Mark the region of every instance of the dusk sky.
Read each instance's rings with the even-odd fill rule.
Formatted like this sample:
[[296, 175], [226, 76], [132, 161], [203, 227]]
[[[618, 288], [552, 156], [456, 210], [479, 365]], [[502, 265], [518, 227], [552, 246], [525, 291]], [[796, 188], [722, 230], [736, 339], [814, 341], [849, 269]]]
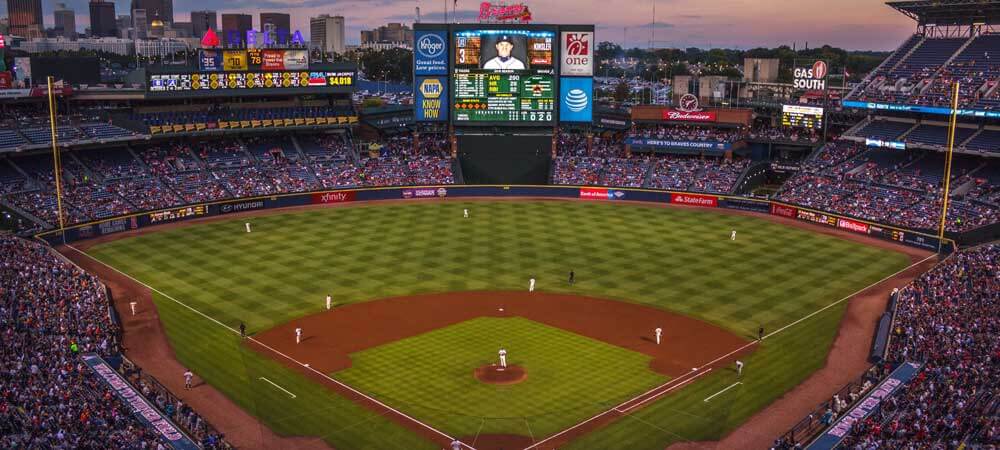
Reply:
[[[789, 1], [785, 0], [656, 0], [655, 33], [656, 47], [702, 47], [747, 48], [797, 43], [800, 48], [807, 42], [812, 46], [828, 44], [852, 49], [892, 50], [916, 27], [912, 21], [877, 0], [839, 0], [834, 2], [818, 0]], [[349, 43], [358, 43], [359, 31], [391, 22], [413, 23], [415, 17], [414, 8], [420, 6], [424, 22], [442, 21], [444, 4], [453, 5], [449, 0], [174, 0], [175, 21], [188, 21], [191, 9], [251, 13], [254, 17], [254, 27], [258, 27], [258, 12], [278, 11], [291, 13], [293, 27], [301, 29], [308, 39], [308, 18], [324, 13], [345, 16], [348, 25], [347, 34]], [[536, 23], [596, 23], [599, 41], [607, 40], [645, 48], [650, 40], [653, 0], [528, 0]], [[65, 0], [66, 4], [77, 13], [77, 27], [82, 31], [89, 22], [87, 0]], [[462, 22], [474, 22], [480, 1], [458, 0], [458, 19]], [[47, 27], [53, 26], [52, 11], [59, 0], [43, 0]], [[118, 14], [128, 14], [128, 0], [118, 0]], [[6, 1], [0, 7], [5, 15]]]

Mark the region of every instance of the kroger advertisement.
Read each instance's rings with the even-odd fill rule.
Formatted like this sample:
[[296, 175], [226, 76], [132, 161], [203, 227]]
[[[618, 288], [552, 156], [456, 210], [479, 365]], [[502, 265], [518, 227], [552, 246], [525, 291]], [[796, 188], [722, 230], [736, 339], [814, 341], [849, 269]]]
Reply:
[[591, 122], [593, 117], [593, 78], [569, 78], [563, 77], [560, 81], [560, 122]]
[[415, 75], [419, 76], [426, 75], [446, 75], [448, 72], [448, 46], [447, 31], [415, 31], [414, 70]]
[[416, 81], [415, 116], [415, 120], [419, 122], [425, 121], [429, 122], [442, 121], [446, 121], [448, 117], [448, 101], [447, 88], [448, 90], [447, 78], [443, 77], [418, 77]]

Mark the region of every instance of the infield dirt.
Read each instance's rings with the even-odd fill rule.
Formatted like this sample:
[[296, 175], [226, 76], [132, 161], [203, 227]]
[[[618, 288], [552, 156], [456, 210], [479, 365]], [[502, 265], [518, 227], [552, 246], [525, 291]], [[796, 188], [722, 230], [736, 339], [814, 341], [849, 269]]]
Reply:
[[[209, 222], [239, 219], [245, 217], [279, 214], [308, 209], [356, 206], [364, 202], [349, 204], [288, 208], [234, 214], [155, 226], [139, 231], [120, 233], [76, 243], [74, 249], [61, 246], [56, 249], [89, 272], [98, 275], [109, 287], [114, 295], [115, 306], [123, 320], [126, 355], [154, 376], [206, 418], [208, 422], [227, 434], [227, 439], [239, 448], [252, 449], [276, 448], [299, 449], [329, 449], [329, 445], [316, 438], [278, 436], [212, 386], [203, 384], [190, 391], [183, 390], [183, 370], [167, 340], [149, 289], [80, 252], [95, 245], [137, 235]], [[868, 366], [866, 359], [875, 324], [885, 307], [888, 293], [894, 287], [901, 287], [934, 265], [937, 259], [930, 259], [870, 288], [852, 298], [824, 368], [811, 375], [807, 380], [754, 416], [719, 442], [676, 443], [671, 449], [699, 449], [726, 448], [739, 449], [766, 448], [780, 435], [845, 384], [860, 375]], [[849, 232], [791, 219], [733, 210], [698, 209], [711, 213], [752, 216], [780, 224], [904, 253], [916, 264], [932, 253]], [[478, 441], [475, 448], [489, 449], [482, 442], [494, 442], [509, 450], [529, 446], [531, 440], [521, 436], [493, 436], [465, 437], [466, 442]], [[129, 302], [133, 300], [139, 301], [140, 307], [136, 317], [129, 314]], [[634, 206], [694, 208], [667, 204], [635, 203]], [[497, 199], [481, 199], [495, 201], [544, 200], [527, 198]], [[444, 200], [402, 200], [398, 203], [448, 201]]]

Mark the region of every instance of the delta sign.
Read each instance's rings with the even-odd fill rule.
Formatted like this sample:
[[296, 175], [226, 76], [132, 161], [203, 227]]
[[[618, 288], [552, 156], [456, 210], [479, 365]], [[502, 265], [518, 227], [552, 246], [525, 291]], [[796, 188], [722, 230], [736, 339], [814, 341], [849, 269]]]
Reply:
[[[256, 47], [260, 45], [267, 47], [272, 46], [300, 46], [304, 47], [306, 43], [300, 31], [300, 30], [277, 29], [272, 32], [259, 31], [250, 29], [243, 35], [237, 30], [224, 30], [227, 47], [241, 47], [245, 44], [248, 47]], [[219, 45], [219, 38], [212, 29], [208, 29], [203, 37], [201, 41], [203, 47], [215, 47]]]

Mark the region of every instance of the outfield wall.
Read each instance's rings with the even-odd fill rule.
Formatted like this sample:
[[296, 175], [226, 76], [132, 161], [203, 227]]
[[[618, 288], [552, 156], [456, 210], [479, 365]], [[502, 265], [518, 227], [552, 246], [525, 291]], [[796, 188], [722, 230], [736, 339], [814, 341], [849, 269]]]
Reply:
[[800, 220], [899, 243], [929, 251], [937, 251], [940, 243], [943, 252], [952, 252], [955, 243], [946, 237], [942, 243], [937, 237], [922, 232], [865, 221], [770, 200], [707, 194], [638, 189], [567, 186], [444, 185], [434, 186], [349, 189], [317, 192], [288, 194], [204, 203], [135, 214], [72, 226], [65, 229], [64, 234], [57, 230], [42, 233], [36, 236], [52, 244], [66, 243], [163, 224], [250, 211], [299, 206], [348, 203], [366, 201], [435, 199], [473, 197], [524, 197], [578, 199], [597, 201], [666, 203], [694, 207], [733, 209]]

